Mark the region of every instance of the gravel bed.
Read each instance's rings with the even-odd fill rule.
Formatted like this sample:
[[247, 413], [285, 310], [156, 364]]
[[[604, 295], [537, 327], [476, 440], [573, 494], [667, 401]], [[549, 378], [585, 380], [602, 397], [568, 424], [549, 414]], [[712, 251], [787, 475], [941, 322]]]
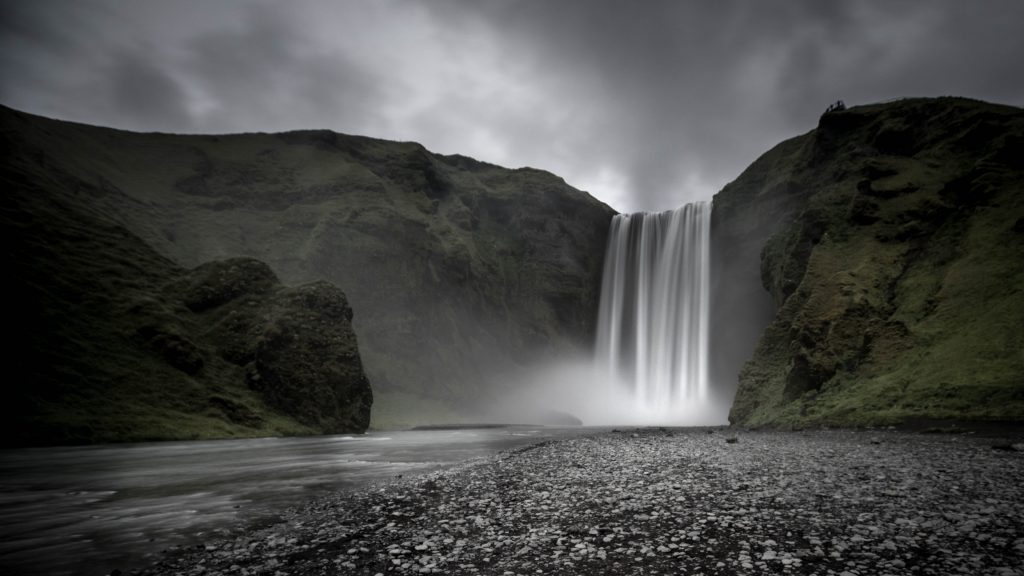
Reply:
[[886, 575], [1024, 575], [1024, 454], [1019, 443], [960, 435], [927, 435], [888, 431], [728, 432], [685, 429], [645, 429], [615, 432], [530, 446], [459, 465], [452, 469], [325, 499], [289, 513], [283, 523], [192, 549], [174, 551], [145, 574], [219, 575], [412, 574], [526, 575], [545, 574], [814, 574], [848, 576]]

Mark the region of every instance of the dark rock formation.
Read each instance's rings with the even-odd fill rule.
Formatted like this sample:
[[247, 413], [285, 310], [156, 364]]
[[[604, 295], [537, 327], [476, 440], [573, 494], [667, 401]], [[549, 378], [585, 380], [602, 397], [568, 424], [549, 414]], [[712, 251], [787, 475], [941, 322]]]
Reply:
[[270, 303], [266, 326], [254, 347], [254, 362], [248, 374], [249, 386], [260, 392], [269, 404], [308, 426], [331, 432], [364, 431], [369, 424], [372, 397], [369, 383], [363, 371], [354, 334], [351, 328], [352, 313], [342, 292], [327, 282], [317, 282], [280, 291]]
[[[721, 349], [733, 343], [721, 334], [729, 329], [749, 335], [760, 328], [755, 320], [732, 321], [730, 306], [745, 305], [760, 313], [774, 308], [774, 319], [764, 329], [752, 359], [743, 368], [730, 420], [742, 425], [867, 424], [893, 423], [915, 418], [1024, 419], [1024, 295], [1024, 245], [1017, 230], [1024, 212], [1024, 148], [1024, 110], [955, 98], [907, 100], [830, 112], [822, 116], [818, 129], [771, 149], [715, 197], [716, 284], [725, 295], [715, 304], [713, 326], [722, 323], [712, 347]], [[772, 306], [749, 306], [760, 298], [750, 280], [758, 274]], [[736, 374], [736, 359], [717, 360], [715, 373], [724, 378]]]
[[324, 432], [363, 432], [369, 424], [372, 396], [369, 383], [363, 371], [355, 336], [351, 327], [353, 313], [340, 289], [326, 282], [317, 282], [293, 288], [282, 287], [269, 267], [259, 260], [236, 258], [204, 264], [186, 273], [182, 279], [170, 286], [182, 290], [182, 302], [200, 317], [216, 353], [227, 361], [244, 368], [248, 387], [258, 392], [268, 406], [312, 429]]
[[2, 190], [0, 216], [11, 315], [4, 325], [6, 378], [0, 394], [4, 445], [99, 442], [365, 431], [368, 424], [372, 397], [351, 326], [352, 311], [340, 289], [324, 282], [284, 288], [267, 265], [253, 259], [218, 260], [188, 271], [154, 252], [143, 241], [86, 201], [99, 191], [74, 175], [55, 168], [41, 174], [6, 133], [3, 138]]
[[[474, 404], [487, 403], [527, 363], [589, 348], [592, 344], [606, 236], [613, 210], [551, 174], [528, 168], [510, 170], [464, 157], [433, 154], [417, 144], [385, 141], [324, 131], [214, 136], [138, 134], [55, 121], [3, 109], [0, 118], [12, 152], [32, 180], [42, 180], [52, 169], [76, 177], [75, 192], [61, 200], [84, 206], [132, 232], [162, 255], [187, 268], [230, 257], [252, 257], [265, 262], [288, 284], [328, 280], [343, 289], [357, 313], [354, 323], [365, 367], [386, 425], [464, 419]], [[230, 293], [196, 294], [189, 307], [202, 307]]]
[[547, 410], [540, 414], [538, 423], [550, 426], [583, 426], [583, 421], [571, 414], [563, 411], [550, 409], [552, 410]]

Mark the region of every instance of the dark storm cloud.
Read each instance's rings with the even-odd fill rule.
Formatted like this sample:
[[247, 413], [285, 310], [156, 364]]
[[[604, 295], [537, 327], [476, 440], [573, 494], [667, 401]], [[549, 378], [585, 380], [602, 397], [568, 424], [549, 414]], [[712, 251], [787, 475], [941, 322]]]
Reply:
[[[958, 94], [1020, 104], [1024, 98], [1022, 63], [1024, 36], [1015, 32], [1024, 22], [1024, 4], [1013, 2], [964, 3], [952, 2], [664, 2], [564, 1], [556, 2], [452, 2], [443, 5], [443, 18], [479, 18], [509, 45], [509, 54], [528, 52], [547, 77], [590, 79], [551, 105], [574, 105], [581, 101], [596, 102], [608, 120], [599, 130], [586, 125], [573, 126], [581, 155], [594, 165], [618, 165], [626, 179], [629, 196], [615, 203], [616, 207], [666, 208], [709, 193], [737, 175], [756, 156], [781, 139], [812, 129], [824, 107], [838, 98], [862, 104], [902, 96]], [[597, 151], [587, 143], [613, 137], [617, 145]]]
[[193, 2], [169, 3], [64, 2], [46, 0], [30, 3], [4, 2], [0, 38], [3, 64], [0, 91], [4, 103], [41, 114], [137, 130], [224, 132], [342, 126], [358, 129], [374, 120], [378, 91], [370, 64], [363, 69], [349, 61], [344, 53], [322, 49], [300, 29], [301, 18], [284, 6], [258, 2], [211, 4]]
[[185, 132], [192, 128], [192, 120], [185, 106], [185, 95], [174, 79], [167, 75], [161, 67], [141, 57], [135, 52], [126, 50], [115, 55], [109, 67], [101, 77], [95, 89], [110, 91], [110, 98], [102, 100], [113, 105], [112, 112], [123, 122], [137, 126]]
[[[351, 61], [344, 53], [320, 51], [306, 36], [298, 21], [289, 14], [287, 6], [253, 4], [243, 13], [236, 29], [212, 31], [187, 42], [183, 70], [194, 82], [201, 109], [201, 121], [227, 131], [274, 130], [344, 126], [357, 130], [372, 129], [378, 92], [371, 66], [362, 68]], [[254, 118], [260, 118], [259, 127], [250, 124]]]
[[0, 2], [0, 99], [5, 104], [41, 114], [132, 129], [209, 132], [271, 130], [317, 127], [420, 142], [441, 153], [462, 153], [509, 166], [533, 165], [556, 173], [621, 210], [666, 209], [694, 199], [706, 199], [777, 141], [812, 129], [824, 107], [839, 97], [854, 105], [905, 96], [954, 94], [1019, 105], [1023, 102], [1024, 3], [1008, 0], [971, 3], [949, 0], [922, 2], [719, 1], [715, 2], [568, 0], [321, 2], [118, 2], [107, 0]]
[[[4, 104], [18, 106], [42, 113], [67, 117], [77, 115], [80, 119], [102, 118], [101, 105], [92, 97], [96, 93], [90, 79], [98, 74], [98, 69], [107, 66], [105, 53], [113, 49], [105, 43], [104, 26], [94, 27], [93, 23], [102, 23], [107, 15], [88, 10], [77, 4], [2, 2], [0, 6], [0, 96]], [[109, 90], [103, 89], [104, 96], [109, 95]]]

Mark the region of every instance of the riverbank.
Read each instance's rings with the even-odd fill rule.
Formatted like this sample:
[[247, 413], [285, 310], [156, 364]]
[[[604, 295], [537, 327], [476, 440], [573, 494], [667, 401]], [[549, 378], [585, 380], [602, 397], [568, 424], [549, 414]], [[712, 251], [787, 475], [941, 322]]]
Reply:
[[895, 431], [745, 432], [730, 443], [725, 431], [653, 429], [617, 432], [532, 445], [471, 461], [451, 469], [323, 499], [289, 514], [281, 524], [173, 553], [145, 574], [707, 574], [781, 573], [800, 574], [1024, 574], [1024, 454], [1011, 448], [1011, 440], [958, 434], [913, 434]]
[[170, 547], [189, 548], [280, 521], [280, 513], [325, 497], [362, 490], [396, 479], [446, 469], [470, 460], [545, 441], [593, 434], [600, 430], [577, 428], [517, 427], [488, 429], [378, 432], [357, 435], [121, 444], [0, 450], [0, 576], [93, 576], [109, 574], [115, 567], [125, 573], [153, 563]]

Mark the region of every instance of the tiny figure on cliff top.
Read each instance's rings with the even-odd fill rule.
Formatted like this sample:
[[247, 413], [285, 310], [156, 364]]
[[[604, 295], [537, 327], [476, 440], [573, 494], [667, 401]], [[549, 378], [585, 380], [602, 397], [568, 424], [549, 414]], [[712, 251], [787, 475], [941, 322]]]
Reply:
[[842, 99], [828, 106], [825, 112], [825, 114], [832, 112], [836, 112], [845, 110], [846, 106]]

